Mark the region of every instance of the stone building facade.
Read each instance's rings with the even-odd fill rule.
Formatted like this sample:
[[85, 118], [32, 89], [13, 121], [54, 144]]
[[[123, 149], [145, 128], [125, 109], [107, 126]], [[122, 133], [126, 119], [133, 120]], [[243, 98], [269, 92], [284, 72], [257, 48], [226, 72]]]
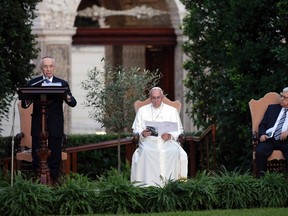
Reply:
[[[193, 124], [186, 113], [187, 105], [185, 104], [183, 80], [186, 75], [182, 65], [185, 60], [185, 56], [182, 51], [182, 44], [185, 39], [179, 27], [185, 14], [185, 9], [180, 0], [43, 0], [37, 7], [37, 17], [34, 22], [33, 33], [37, 35], [38, 45], [41, 51], [34, 64], [38, 64], [40, 58], [44, 56], [51, 56], [55, 58], [57, 63], [55, 73], [60, 77], [69, 81], [72, 92], [79, 104], [73, 109], [65, 107], [65, 132], [72, 134], [103, 132], [104, 130], [100, 125], [89, 118], [89, 109], [83, 105], [86, 93], [81, 87], [81, 82], [85, 80], [88, 70], [94, 67], [103, 68], [103, 58], [114, 64], [120, 64], [127, 67], [132, 66], [154, 70], [156, 66], [163, 67], [162, 87], [170, 99], [182, 101], [181, 117], [185, 131], [193, 130]], [[9, 135], [12, 120], [4, 124], [5, 128], [3, 135]], [[14, 131], [20, 130], [16, 112]], [[39, 65], [36, 65], [35, 75], [39, 73]]]

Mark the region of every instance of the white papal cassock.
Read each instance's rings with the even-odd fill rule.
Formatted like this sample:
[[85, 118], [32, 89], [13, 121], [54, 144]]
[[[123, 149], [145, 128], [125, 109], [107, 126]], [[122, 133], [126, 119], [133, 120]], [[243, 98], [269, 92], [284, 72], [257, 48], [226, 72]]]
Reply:
[[[182, 178], [187, 178], [188, 161], [186, 153], [177, 141], [178, 137], [183, 131], [183, 127], [177, 109], [162, 102], [161, 106], [158, 108], [154, 108], [151, 103], [140, 108], [137, 113], [132, 127], [134, 133], [139, 133], [140, 135], [139, 147], [135, 151], [132, 158], [131, 173], [131, 182], [139, 182], [148, 186], [163, 186], [168, 179], [175, 180]], [[141, 135], [142, 131], [146, 128], [145, 121], [151, 121], [160, 122], [167, 121], [176, 122], [178, 126], [178, 131], [168, 132], [172, 135], [172, 140], [164, 141], [161, 137], [161, 133], [157, 137], [153, 136], [149, 136], [145, 138]]]

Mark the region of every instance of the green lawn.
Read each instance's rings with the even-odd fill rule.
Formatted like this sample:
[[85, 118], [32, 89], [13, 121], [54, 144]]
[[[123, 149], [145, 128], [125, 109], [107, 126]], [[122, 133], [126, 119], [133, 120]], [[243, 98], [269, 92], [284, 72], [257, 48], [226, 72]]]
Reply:
[[[225, 216], [276, 216], [287, 216], [288, 214], [288, 208], [261, 208], [257, 209], [247, 209], [227, 210], [214, 210], [206, 211], [208, 210], [203, 211], [199, 211], [179, 212], [174, 212], [160, 213], [140, 214], [116, 214], [119, 216], [171, 216]], [[114, 215], [110, 214], [105, 214], [105, 216], [115, 216], [115, 213]], [[104, 216], [104, 214], [97, 214], [94, 216], [98, 215], [100, 216], [100, 215]]]

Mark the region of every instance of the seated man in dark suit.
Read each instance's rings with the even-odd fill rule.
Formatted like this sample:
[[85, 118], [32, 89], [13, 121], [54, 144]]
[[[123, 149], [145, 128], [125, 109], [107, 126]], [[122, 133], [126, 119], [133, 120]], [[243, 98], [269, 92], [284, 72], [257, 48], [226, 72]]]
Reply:
[[269, 105], [259, 126], [259, 141], [260, 141], [256, 147], [256, 156], [255, 154], [257, 173], [257, 177], [260, 177], [264, 175], [267, 169], [267, 158], [272, 154], [273, 150], [281, 150], [286, 160], [288, 159], [288, 142], [287, 138], [288, 134], [288, 118], [286, 118], [286, 114], [288, 107], [288, 87], [286, 87], [281, 94], [281, 99], [280, 104], [275, 104]]

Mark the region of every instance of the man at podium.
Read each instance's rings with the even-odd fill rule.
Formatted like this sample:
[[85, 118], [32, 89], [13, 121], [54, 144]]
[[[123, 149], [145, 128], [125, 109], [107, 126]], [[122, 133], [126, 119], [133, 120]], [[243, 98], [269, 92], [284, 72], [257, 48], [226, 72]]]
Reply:
[[[64, 133], [64, 126], [63, 103], [63, 98], [55, 96], [47, 99], [46, 112], [46, 118], [48, 137], [48, 148], [50, 149], [51, 153], [47, 160], [48, 166], [50, 170], [50, 175], [53, 182], [57, 182], [60, 173], [62, 146], [62, 140]], [[64, 100], [70, 107], [75, 107], [77, 103], [70, 90], [69, 85], [66, 81], [55, 76], [54, 77], [55, 65], [55, 59], [47, 56], [42, 58], [40, 64], [40, 68], [42, 72], [42, 75], [31, 80], [26, 84], [29, 86], [44, 86], [48, 83], [54, 84], [54, 86], [68, 87], [67, 96]], [[33, 101], [22, 100], [21, 105], [24, 108], [28, 108], [31, 104], [33, 102], [32, 125], [31, 127], [32, 145], [32, 154], [33, 162], [32, 162], [34, 171], [38, 172], [37, 171], [39, 167], [39, 160], [37, 156], [37, 151], [40, 147], [40, 137], [39, 137], [41, 129], [41, 103], [38, 101]]]

